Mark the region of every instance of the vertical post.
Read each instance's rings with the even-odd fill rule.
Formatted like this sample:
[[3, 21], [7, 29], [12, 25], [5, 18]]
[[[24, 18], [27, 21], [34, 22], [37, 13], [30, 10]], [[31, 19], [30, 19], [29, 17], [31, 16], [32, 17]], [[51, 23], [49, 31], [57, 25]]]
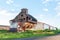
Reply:
[[43, 24], [43, 31], [44, 29], [44, 22]]
[[22, 27], [22, 29], [25, 33], [25, 27], [26, 26]]
[[50, 31], [50, 27], [49, 25], [49, 29]]

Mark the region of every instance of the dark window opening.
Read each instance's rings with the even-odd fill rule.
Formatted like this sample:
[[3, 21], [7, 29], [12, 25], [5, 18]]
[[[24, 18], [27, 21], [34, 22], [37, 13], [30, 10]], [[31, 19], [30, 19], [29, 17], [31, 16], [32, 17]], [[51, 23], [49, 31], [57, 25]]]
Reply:
[[26, 17], [27, 19], [29, 18], [27, 17]]
[[24, 19], [19, 19], [20, 22], [24, 21], [22, 20]]
[[20, 16], [23, 17], [23, 15]]
[[25, 18], [28, 20], [28, 17]]
[[31, 19], [30, 17], [29, 20]]
[[26, 21], [28, 21], [28, 17], [26, 17]]
[[24, 18], [23, 18], [24, 20], [26, 19]]

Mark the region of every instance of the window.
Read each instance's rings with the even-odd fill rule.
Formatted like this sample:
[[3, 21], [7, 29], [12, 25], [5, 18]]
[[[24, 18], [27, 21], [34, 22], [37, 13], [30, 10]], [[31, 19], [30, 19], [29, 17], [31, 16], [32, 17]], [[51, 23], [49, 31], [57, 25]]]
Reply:
[[25, 20], [25, 18], [22, 19]]
[[26, 17], [27, 19], [29, 18], [27, 17]]
[[26, 17], [26, 21], [28, 21], [28, 17]]
[[24, 19], [19, 19], [20, 22], [24, 21], [22, 20]]
[[31, 19], [30, 17], [29, 20]]
[[23, 15], [20, 16], [23, 17]]
[[26, 17], [26, 20], [28, 20], [28, 17]]

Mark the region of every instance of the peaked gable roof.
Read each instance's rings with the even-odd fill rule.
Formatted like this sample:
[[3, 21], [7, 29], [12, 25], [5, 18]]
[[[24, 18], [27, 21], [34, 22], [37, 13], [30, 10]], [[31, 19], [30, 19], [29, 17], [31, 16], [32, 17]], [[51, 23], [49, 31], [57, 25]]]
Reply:
[[32, 20], [32, 21], [36, 21], [38, 20], [31, 15], [29, 14], [26, 15], [28, 16], [33, 19]]
[[[26, 10], [24, 9], [21, 10], [26, 11], [25, 15], [33, 19], [29, 22], [35, 21], [33, 22], [37, 22], [37, 19], [35, 18], [31, 15], [27, 13], [27, 8]], [[17, 21], [18, 22], [19, 21], [18, 17], [22, 14], [22, 11], [11, 21], [16, 22]]]

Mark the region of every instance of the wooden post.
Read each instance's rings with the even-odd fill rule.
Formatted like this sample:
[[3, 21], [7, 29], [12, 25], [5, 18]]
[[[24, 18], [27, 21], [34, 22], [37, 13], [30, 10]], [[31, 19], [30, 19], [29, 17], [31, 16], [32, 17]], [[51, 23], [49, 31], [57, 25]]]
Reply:
[[25, 33], [25, 27], [26, 26], [22, 27], [22, 28]]

